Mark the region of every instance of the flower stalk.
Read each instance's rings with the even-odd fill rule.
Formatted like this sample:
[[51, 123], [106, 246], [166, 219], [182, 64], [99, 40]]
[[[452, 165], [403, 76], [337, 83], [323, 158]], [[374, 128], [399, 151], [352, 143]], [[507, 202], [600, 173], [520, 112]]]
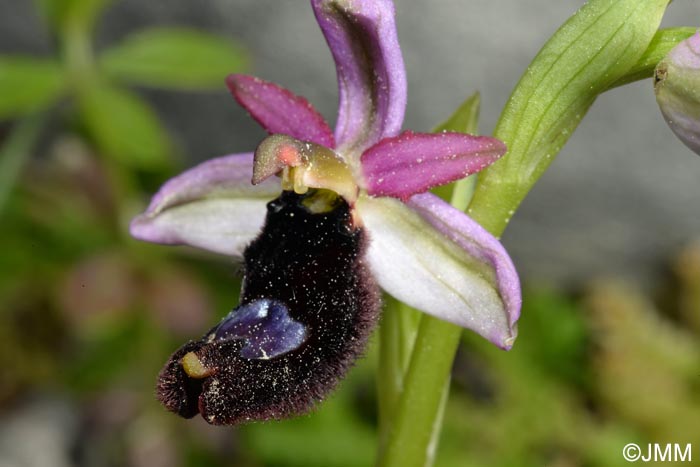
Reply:
[[396, 412], [404, 385], [405, 374], [409, 366], [419, 324], [422, 316], [419, 312], [392, 298], [388, 298], [382, 312], [381, 324], [379, 330], [379, 355], [377, 385], [377, 394], [379, 418], [379, 431], [380, 435], [379, 446], [380, 452], [387, 441], [393, 416]]
[[[440, 435], [445, 406], [449, 396], [450, 372], [461, 334], [462, 328], [438, 319], [421, 314], [400, 302], [392, 301], [385, 311], [380, 331], [380, 360], [378, 381], [380, 410], [380, 432], [378, 465], [400, 465], [409, 456], [425, 460], [427, 466], [433, 463]], [[449, 119], [435, 128], [433, 132], [456, 131], [477, 135], [480, 103], [480, 96], [476, 92], [466, 100]], [[470, 176], [454, 183], [450, 197], [451, 204], [461, 210], [465, 210], [474, 192], [477, 176]], [[418, 416], [424, 422], [416, 426], [404, 417]], [[394, 439], [411, 439], [409, 444], [403, 445]], [[414, 372], [429, 370], [435, 373], [419, 375]], [[397, 348], [399, 353], [399, 359], [394, 356]], [[419, 413], [410, 408], [414, 406]], [[412, 452], [415, 446], [418, 452]]]
[[[598, 95], [626, 76], [640, 61], [655, 35], [669, 0], [642, 2], [635, 0], [592, 0], [564, 24], [546, 44], [530, 65], [513, 92], [500, 118], [494, 135], [507, 144], [508, 154], [480, 175], [474, 195], [467, 212], [494, 236], [500, 237], [518, 206], [564, 145]], [[376, 464], [381, 467], [424, 467], [433, 465], [436, 446], [434, 433], [438, 431], [452, 364], [462, 330], [453, 325], [425, 316], [421, 320], [410, 364], [405, 376], [404, 387], [387, 442]]]

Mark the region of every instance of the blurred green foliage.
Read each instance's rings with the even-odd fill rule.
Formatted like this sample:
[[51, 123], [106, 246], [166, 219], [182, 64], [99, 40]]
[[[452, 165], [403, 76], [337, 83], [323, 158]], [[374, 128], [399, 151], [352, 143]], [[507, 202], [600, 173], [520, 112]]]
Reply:
[[124, 89], [105, 82], [94, 82], [85, 87], [80, 99], [80, 111], [86, 127], [105, 153], [117, 162], [126, 166], [145, 169], [156, 169], [166, 167], [170, 160], [169, 147], [170, 142], [154, 111], [138, 97]]
[[244, 69], [247, 60], [243, 50], [228, 42], [209, 34], [184, 28], [151, 28], [131, 35], [120, 44], [105, 51], [100, 58], [101, 68], [113, 78], [131, 82], [135, 84], [148, 85], [160, 88], [195, 89], [207, 88], [213, 85], [221, 86], [223, 77], [235, 70]]
[[124, 85], [129, 84], [179, 90], [204, 90], [221, 88], [226, 74], [242, 70], [247, 66], [247, 55], [242, 48], [228, 39], [205, 32], [182, 27], [154, 28], [138, 31], [124, 38], [121, 42], [100, 51], [93, 50], [92, 35], [100, 16], [113, 1], [109, 0], [36, 0], [36, 4], [55, 40], [55, 57], [36, 57], [20, 55], [0, 56], [0, 88], [4, 90], [0, 103], [0, 120], [19, 119], [27, 115], [47, 112], [61, 103], [71, 103], [77, 124], [102, 155], [125, 167], [154, 171], [173, 165], [174, 147], [156, 114], [144, 100]]
[[4, 119], [45, 109], [53, 103], [65, 87], [65, 80], [59, 63], [49, 60], [38, 60], [33, 58], [19, 56], [15, 57], [5, 56], [0, 56], [0, 86], [7, 91], [0, 100], [0, 118]]

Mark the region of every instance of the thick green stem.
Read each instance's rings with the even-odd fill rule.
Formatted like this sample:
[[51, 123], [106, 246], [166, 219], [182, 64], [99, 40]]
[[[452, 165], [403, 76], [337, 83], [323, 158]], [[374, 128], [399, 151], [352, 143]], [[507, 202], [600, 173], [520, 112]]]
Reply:
[[379, 368], [377, 383], [378, 405], [379, 410], [380, 452], [386, 443], [391, 424], [402, 392], [405, 374], [409, 364], [421, 314], [394, 299], [389, 298], [383, 312], [380, 330]]
[[390, 439], [377, 464], [383, 466], [421, 467], [433, 465], [442, 416], [442, 409], [446, 400], [452, 363], [460, 338], [462, 329], [452, 324], [428, 316], [424, 316], [421, 320], [411, 361], [405, 380], [411, 384], [405, 384], [390, 435]]
[[[85, 80], [88, 79], [93, 70], [94, 63], [91, 44], [88, 32], [80, 25], [70, 24], [66, 26], [63, 36], [65, 61], [68, 65], [73, 84], [77, 86], [82, 85]], [[75, 89], [79, 92], [79, 87]]]
[[[550, 39], [522, 77], [501, 116], [494, 135], [506, 143], [509, 149], [508, 155], [480, 175], [476, 190], [468, 210], [470, 215], [496, 237], [501, 235], [518, 206], [566, 142], [598, 95], [618, 83], [644, 75], [647, 68], [643, 55], [655, 34], [668, 0], [591, 0]], [[377, 464], [383, 467], [427, 467], [432, 465], [452, 362], [458, 346], [461, 328], [424, 315], [421, 320], [409, 368], [404, 380], [404, 386], [386, 445]]]
[[[416, 335], [420, 333], [432, 335], [450, 324], [426, 316], [406, 305], [393, 300], [386, 306], [380, 330], [380, 358], [378, 382], [378, 393], [380, 421], [380, 434], [378, 458], [379, 466], [392, 461], [397, 455], [397, 449], [393, 440], [398, 436], [413, 436], [413, 433], [406, 433], [404, 428], [400, 433], [393, 429], [395, 424], [402, 427], [407, 425], [407, 420], [397, 418], [397, 414], [408, 413], [401, 404], [412, 404], [413, 399], [420, 396], [421, 389], [413, 387], [408, 395], [404, 392], [405, 380], [412, 377], [409, 373], [409, 365], [413, 365], [413, 350], [416, 345]], [[449, 393], [449, 370], [459, 337], [461, 328], [453, 327], [456, 333], [452, 350], [449, 337], [445, 343], [447, 359], [443, 362], [447, 367], [447, 376], [443, 376], [442, 388], [435, 401], [428, 401], [421, 407], [425, 407], [432, 419], [420, 428], [422, 440], [429, 449], [425, 449], [431, 462], [439, 437], [443, 413]], [[454, 131], [474, 134], [478, 132], [478, 122], [480, 102], [479, 94], [475, 93], [464, 101], [450, 118], [435, 128], [433, 132]], [[452, 186], [451, 197], [451, 204], [461, 210], [466, 209], [476, 186], [476, 176], [471, 176], [457, 182]], [[431, 326], [437, 326], [437, 330], [431, 330]]]
[[106, 3], [99, 0], [84, 2], [74, 2], [63, 14], [58, 26], [58, 30], [63, 58], [69, 77], [73, 93], [78, 97], [82, 95], [87, 87], [94, 78], [97, 72], [95, 59], [91, 36], [96, 18], [100, 10], [99, 5]]
[[[392, 425], [390, 430], [382, 429], [381, 433], [389, 438], [381, 441], [384, 449], [380, 451], [378, 465], [385, 466], [425, 467], [433, 464], [441, 429], [445, 408], [449, 395], [451, 367], [459, 344], [462, 328], [427, 315], [422, 315], [416, 336], [410, 363], [398, 389], [403, 389], [397, 404]], [[452, 204], [461, 209], [466, 208], [474, 188], [474, 179], [470, 177], [456, 183], [452, 195]]]

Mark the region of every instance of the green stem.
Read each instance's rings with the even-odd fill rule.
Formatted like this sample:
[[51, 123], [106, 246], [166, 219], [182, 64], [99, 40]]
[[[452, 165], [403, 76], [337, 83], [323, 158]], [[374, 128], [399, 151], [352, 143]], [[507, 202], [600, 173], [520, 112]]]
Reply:
[[17, 181], [36, 141], [39, 135], [45, 119], [41, 116], [34, 115], [18, 121], [13, 128], [4, 145], [0, 150], [0, 213], [3, 212], [11, 192]]
[[[385, 312], [380, 330], [380, 364], [378, 382], [380, 429], [378, 465], [425, 466], [432, 464], [439, 439], [444, 411], [449, 394], [450, 371], [461, 333], [461, 328], [423, 314], [403, 304], [392, 301]], [[477, 133], [480, 102], [479, 94], [475, 93], [464, 101], [449, 119], [437, 127], [434, 131], [456, 131], [473, 134]], [[461, 210], [465, 210], [475, 190], [477, 176], [470, 176], [453, 184], [450, 204]], [[431, 365], [429, 359], [435, 359], [434, 355], [423, 352], [427, 346], [434, 348], [437, 355], [436, 365]], [[418, 417], [419, 423], [413, 423], [413, 416]]]
[[93, 65], [93, 60], [92, 49], [88, 33], [80, 26], [67, 26], [64, 33], [65, 49], [65, 58], [73, 79], [81, 83], [92, 71]]
[[[433, 464], [441, 429], [444, 412], [449, 393], [451, 368], [459, 344], [462, 328], [453, 324], [422, 314], [408, 368], [397, 389], [400, 394], [390, 430], [382, 427], [381, 432], [387, 439], [380, 440], [383, 447], [379, 454], [378, 466], [425, 467]], [[461, 209], [465, 208], [474, 190], [474, 177], [469, 177], [456, 183], [452, 195], [452, 204]], [[405, 371], [401, 368], [393, 370], [403, 375]], [[390, 341], [383, 336], [382, 343]], [[382, 332], [386, 332], [382, 323]], [[404, 313], [408, 310], [397, 310]]]
[[91, 39], [93, 23], [91, 18], [76, 10], [70, 12], [62, 22], [59, 29], [63, 58], [69, 77], [72, 92], [77, 96], [81, 96], [85, 91], [86, 87], [93, 79], [96, 72], [95, 58]]
[[[655, 57], [686, 32], [676, 31], [663, 33], [652, 43], [668, 0], [641, 2], [634, 0], [591, 0], [575, 15], [567, 21], [545, 45], [519, 82], [501, 116], [494, 135], [505, 142], [509, 149], [508, 155], [479, 175], [479, 180], [468, 211], [472, 218], [497, 237], [501, 235], [518, 206], [555, 157], [599, 94], [627, 79], [637, 79], [647, 74]], [[432, 465], [452, 363], [459, 343], [461, 328], [424, 315], [421, 320], [404, 386], [387, 442], [377, 464], [383, 467], [426, 467]], [[643, 56], [650, 43], [652, 53]]]
[[380, 454], [388, 439], [391, 425], [403, 388], [405, 374], [408, 368], [421, 314], [393, 298], [388, 298], [382, 316], [382, 321], [379, 331], [380, 335], [379, 364], [377, 384], [380, 435], [379, 446]]
[[406, 383], [395, 416], [389, 440], [380, 456], [378, 466], [422, 467], [432, 465], [434, 458], [442, 417], [442, 412], [449, 388], [450, 372], [461, 334], [462, 329], [454, 325], [425, 315], [421, 319], [410, 365], [406, 377]]

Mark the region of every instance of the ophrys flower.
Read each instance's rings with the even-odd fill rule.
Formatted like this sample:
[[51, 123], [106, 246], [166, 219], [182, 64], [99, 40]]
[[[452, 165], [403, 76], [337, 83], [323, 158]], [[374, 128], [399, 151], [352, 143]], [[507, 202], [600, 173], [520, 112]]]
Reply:
[[[459, 179], [484, 168], [506, 152], [499, 140], [456, 133], [400, 133], [406, 102], [406, 76], [396, 34], [393, 5], [389, 0], [312, 0], [312, 6], [335, 60], [339, 85], [339, 109], [335, 133], [307, 100], [269, 82], [243, 75], [231, 75], [227, 82], [236, 100], [270, 133], [253, 154], [238, 154], [208, 161], [165, 183], [146, 211], [132, 222], [131, 231], [136, 238], [160, 243], [187, 244], [244, 259], [245, 273], [241, 304], [198, 342], [191, 342], [175, 353], [161, 375], [159, 397], [170, 409], [188, 417], [200, 412], [211, 423], [234, 423], [247, 420], [278, 418], [305, 411], [325, 395], [362, 350], [379, 314], [375, 279], [384, 290], [411, 306], [475, 331], [506, 350], [513, 344], [520, 307], [519, 281], [512, 263], [501, 243], [463, 213], [426, 191], [432, 187]], [[281, 183], [271, 176], [280, 174], [283, 193], [278, 198]]]

